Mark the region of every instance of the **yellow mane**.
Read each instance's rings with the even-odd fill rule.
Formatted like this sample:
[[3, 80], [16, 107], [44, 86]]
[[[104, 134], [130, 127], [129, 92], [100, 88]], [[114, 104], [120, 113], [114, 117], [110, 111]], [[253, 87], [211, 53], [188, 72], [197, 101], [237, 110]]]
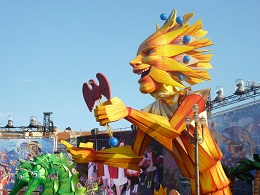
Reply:
[[[165, 77], [165, 84], [178, 83], [182, 87], [186, 87], [184, 82], [187, 82], [190, 86], [201, 82], [204, 80], [210, 80], [210, 75], [206, 69], [212, 68], [209, 62], [213, 54], [204, 54], [209, 50], [198, 50], [198, 49], [214, 44], [207, 38], [203, 38], [208, 32], [202, 29], [202, 21], [200, 20], [191, 26], [188, 24], [189, 20], [193, 17], [193, 13], [185, 14], [182, 18], [184, 23], [180, 24], [176, 22], [176, 12], [174, 9], [173, 11], [161, 28], [156, 23], [156, 32], [150, 36], [139, 46], [138, 53], [146, 51], [152, 48], [156, 48], [156, 56], [153, 56], [153, 59], [160, 58], [160, 63], [157, 67], [153, 67], [153, 71], [158, 72], [158, 75], [154, 74], [157, 78], [167, 74], [162, 72], [166, 72], [171, 76]], [[190, 40], [189, 42], [185, 43], [183, 41], [184, 36], [189, 36]], [[184, 56], [189, 56], [189, 62], [183, 62]]]

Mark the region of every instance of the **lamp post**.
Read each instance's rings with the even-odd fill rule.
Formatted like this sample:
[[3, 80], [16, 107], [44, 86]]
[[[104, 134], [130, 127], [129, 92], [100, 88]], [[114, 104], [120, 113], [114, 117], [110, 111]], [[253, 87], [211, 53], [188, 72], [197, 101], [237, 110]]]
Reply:
[[[190, 136], [190, 129], [191, 119], [188, 115], [185, 119], [186, 126], [188, 135], [189, 142], [195, 146], [194, 151], [195, 149], [195, 154], [194, 158], [195, 164], [195, 185], [196, 195], [198, 195], [200, 194], [199, 177], [199, 164], [198, 151], [198, 147], [204, 140], [204, 126], [206, 122], [206, 120], [204, 116], [200, 117], [198, 113], [199, 107], [197, 104], [194, 104], [192, 108], [192, 109], [194, 113], [194, 122], [195, 124], [193, 137], [191, 134]], [[198, 129], [199, 123], [200, 123], [202, 131], [202, 137], [200, 138]]]

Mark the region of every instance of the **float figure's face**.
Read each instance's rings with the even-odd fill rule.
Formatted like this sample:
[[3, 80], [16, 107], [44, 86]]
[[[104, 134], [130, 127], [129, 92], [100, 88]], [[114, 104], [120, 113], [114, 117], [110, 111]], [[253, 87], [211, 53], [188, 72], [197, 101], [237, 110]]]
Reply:
[[[157, 30], [142, 43], [139, 47], [136, 56], [130, 63], [133, 69], [133, 73], [141, 75], [140, 79], [137, 81], [140, 85], [140, 92], [146, 94], [148, 93], [154, 96], [159, 92], [169, 91], [169, 89], [174, 92], [181, 88], [185, 88], [184, 80], [188, 84], [193, 85], [205, 80], [210, 80], [208, 72], [201, 69], [211, 68], [210, 64], [208, 63], [211, 57], [211, 54], [203, 54], [201, 53], [207, 50], [200, 51], [196, 49], [213, 44], [210, 40], [206, 39], [200, 40], [207, 32], [202, 29], [201, 21], [200, 21], [189, 27], [188, 22], [194, 14], [187, 14], [183, 16], [183, 25], [176, 23], [176, 12], [173, 12], [161, 28], [157, 26]], [[190, 41], [183, 43], [184, 36], [189, 37]], [[185, 56], [188, 56], [189, 61], [184, 61]]]
[[133, 59], [130, 63], [133, 68], [133, 72], [140, 75], [141, 77], [138, 81], [138, 82], [140, 85], [140, 92], [146, 94], [146, 93], [150, 93], [150, 94], [156, 91], [156, 89], [160, 88], [162, 84], [153, 79], [150, 73], [151, 72], [151, 68], [152, 66], [157, 67], [158, 65], [158, 63], [156, 63], [156, 52], [155, 48], [150, 48], [152, 49], [145, 50], [140, 52], [135, 59]]

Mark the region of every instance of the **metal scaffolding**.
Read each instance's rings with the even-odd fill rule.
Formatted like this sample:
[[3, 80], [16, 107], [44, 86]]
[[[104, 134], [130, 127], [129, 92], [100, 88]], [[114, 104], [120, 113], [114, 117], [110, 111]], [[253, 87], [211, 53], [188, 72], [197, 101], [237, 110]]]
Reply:
[[249, 80], [243, 91], [234, 91], [236, 92], [232, 95], [226, 97], [222, 96], [217, 96], [212, 100], [210, 96], [206, 104], [208, 116], [211, 116], [212, 114], [211, 112], [214, 110], [236, 103], [250, 99], [260, 96], [260, 84], [255, 82], [251, 82]]
[[38, 137], [41, 133], [43, 137], [47, 137], [52, 135], [50, 134], [54, 132], [54, 125], [52, 119], [51, 121], [51, 116], [52, 112], [44, 112], [43, 125], [40, 124], [42, 123], [37, 122], [36, 117], [31, 117], [30, 122], [31, 123], [27, 126], [13, 126], [13, 118], [10, 114], [10, 116], [8, 116], [8, 121], [6, 126], [0, 127], [0, 134], [3, 135], [5, 134], [8, 138], [8, 135], [16, 137], [28, 137], [28, 136], [32, 137], [34, 133], [36, 133]]

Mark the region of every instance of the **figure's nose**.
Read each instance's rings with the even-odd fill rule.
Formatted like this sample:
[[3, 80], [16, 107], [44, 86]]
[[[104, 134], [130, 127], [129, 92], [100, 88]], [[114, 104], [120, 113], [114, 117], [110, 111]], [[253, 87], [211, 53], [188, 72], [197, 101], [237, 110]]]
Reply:
[[141, 55], [137, 55], [131, 62], [130, 60], [130, 65], [134, 68], [137, 66], [142, 64], [142, 59], [141, 61], [142, 57]]

